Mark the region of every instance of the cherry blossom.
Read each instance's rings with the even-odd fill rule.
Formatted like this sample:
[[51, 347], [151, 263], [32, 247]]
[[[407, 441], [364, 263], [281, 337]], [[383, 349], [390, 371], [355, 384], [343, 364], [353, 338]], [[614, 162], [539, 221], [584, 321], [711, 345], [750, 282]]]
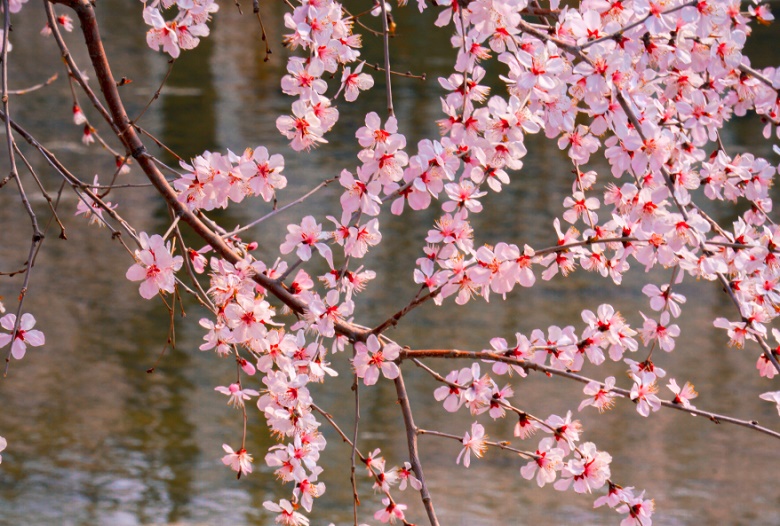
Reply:
[[394, 379], [400, 374], [398, 366], [393, 362], [399, 355], [400, 349], [397, 345], [390, 343], [382, 346], [376, 336], [372, 334], [365, 343], [359, 341], [355, 345], [355, 355], [353, 362], [356, 374], [359, 378], [363, 378], [365, 385], [369, 386], [375, 384], [378, 380], [380, 371], [385, 378]]
[[230, 344], [234, 343], [231, 331], [224, 322], [215, 323], [207, 318], [203, 318], [199, 321], [199, 325], [208, 330], [207, 334], [202, 338], [206, 341], [198, 348], [202, 351], [214, 349], [218, 355], [223, 356], [230, 354], [231, 350]]
[[[512, 299], [516, 286], [536, 287], [535, 267], [554, 286], [581, 267], [593, 279], [640, 287], [654, 315], [640, 313], [646, 354], [636, 361], [623, 356], [638, 351], [636, 313], [621, 314], [611, 303], [579, 311], [584, 327], [558, 316], [539, 329], [515, 327], [515, 344], [496, 336], [481, 354], [457, 349], [422, 351], [420, 364], [433, 380], [433, 397], [451, 414], [465, 405], [472, 415], [518, 416], [512, 434], [522, 441], [540, 429], [547, 433], [519, 471], [525, 480], [585, 494], [607, 487], [593, 506], [607, 505], [623, 515], [621, 526], [650, 526], [655, 505], [644, 493], [611, 481], [611, 455], [597, 449], [570, 411], [542, 419], [524, 411], [521, 379], [535, 370], [585, 381], [580, 411], [591, 405], [603, 413], [625, 394], [611, 375], [602, 382], [579, 375], [610, 360], [626, 363], [632, 384], [629, 396], [643, 417], [665, 406], [690, 411], [694, 385], [670, 378], [671, 405], [657, 397], [658, 380], [667, 374], [650, 360], [656, 347], [671, 353], [682, 330], [676, 323], [688, 299], [679, 292], [681, 284], [723, 289], [734, 311], [714, 319], [714, 327], [726, 329], [730, 346], [752, 348], [758, 374], [772, 380], [780, 350], [767, 344], [767, 333], [780, 312], [780, 230], [773, 217], [772, 184], [778, 173], [778, 162], [734, 149], [724, 138], [733, 119], [753, 113], [764, 122], [764, 137], [780, 139], [780, 68], [755, 68], [743, 51], [754, 24], [773, 20], [770, 7], [721, 1], [585, 0], [579, 4], [438, 0], [437, 27], [451, 26], [452, 65], [432, 87], [440, 90], [439, 138], [423, 137], [409, 146], [396, 118], [388, 79], [388, 115], [351, 113], [340, 126], [353, 127], [356, 164], [338, 167], [322, 177], [339, 179], [337, 208], [314, 215], [303, 197], [279, 209], [277, 203], [288, 186], [284, 158], [262, 146], [200, 154], [179, 164], [171, 184], [142, 166], [168, 200], [170, 209], [210, 245], [199, 250], [183, 247], [196, 274], [210, 270], [207, 297], [197, 282], [192, 291], [212, 313], [199, 321], [205, 332], [200, 348], [226, 358], [236, 382], [214, 388], [246, 418], [238, 451], [225, 444], [222, 462], [240, 475], [252, 472], [252, 457], [243, 446], [257, 428], [244, 404], [253, 397], [274, 441], [264, 459], [282, 482], [291, 482], [291, 499], [263, 502], [281, 525], [308, 525], [315, 500], [325, 492], [319, 455], [327, 446], [318, 416], [332, 417], [313, 403], [318, 390], [308, 384], [328, 381], [349, 358], [337, 354], [353, 343], [352, 369], [366, 386], [399, 378], [410, 354], [385, 333], [426, 300], [437, 306]], [[300, 156], [328, 142], [324, 136], [339, 122], [338, 97], [352, 103], [375, 82], [363, 69], [361, 23], [334, 0], [299, 0], [284, 14], [286, 71], [276, 88], [292, 97], [291, 107], [273, 123]], [[502, 200], [528, 183], [526, 135], [542, 133], [558, 146], [571, 174], [561, 193], [551, 192], [554, 238], [536, 248], [521, 243], [526, 231], [515, 229], [516, 239], [496, 239], [489, 227]], [[361, 320], [366, 308], [361, 292], [378, 276], [367, 257], [390, 233], [382, 208], [423, 221], [424, 245], [409, 278], [419, 291], [377, 326]], [[208, 23], [219, 7], [214, 0], [147, 0], [142, 3], [147, 46], [176, 58], [211, 34]], [[184, 260], [165, 237], [140, 232], [134, 263], [125, 273], [145, 299], [176, 290], [176, 275]], [[382, 523], [404, 521], [406, 506], [392, 499], [393, 485], [425, 492], [417, 459], [389, 469], [379, 447], [362, 459], [383, 506], [373, 516]], [[286, 234], [277, 254], [244, 237], [247, 227], [225, 227], [210, 211], [246, 201], [267, 209], [248, 212], [261, 218], [285, 211]], [[14, 359], [45, 341], [31, 314], [0, 317], [0, 347], [10, 343]], [[479, 459], [488, 445], [484, 427], [475, 421], [462, 438], [456, 463], [469, 467], [472, 453]], [[78, 191], [77, 214], [102, 223], [104, 210], [123, 228], [114, 205]], [[72, 117], [85, 145], [104, 140], [84, 114], [73, 92]], [[423, 363], [432, 354], [463, 361], [446, 375]], [[122, 176], [130, 154], [143, 166], [143, 149], [111, 153]], [[119, 132], [122, 144], [135, 146], [135, 126]], [[370, 14], [389, 14], [390, 4], [375, 2]], [[760, 398], [780, 406], [780, 391], [769, 391]], [[55, 23], [70, 32], [73, 21], [60, 14]], [[16, 14], [27, 0], [9, 0], [8, 11]], [[312, 257], [315, 249], [329, 267], [320, 272]], [[654, 284], [662, 268], [671, 273], [664, 284]], [[504, 375], [503, 388], [490, 375]]]
[[[434, 392], [434, 398], [438, 401], [444, 401], [444, 409], [449, 412], [456, 412], [463, 404], [465, 400], [463, 397], [463, 390], [458, 387], [444, 385], [437, 388]], [[452, 371], [447, 375], [446, 380], [452, 384], [456, 384], [462, 386], [467, 384], [472, 380], [471, 369], [462, 369], [459, 371]]]
[[555, 447], [555, 439], [548, 437], [541, 440], [536, 451], [536, 458], [525, 465], [520, 471], [523, 478], [530, 480], [535, 477], [538, 485], [540, 487], [552, 482], [557, 478], [557, 474], [563, 467], [564, 450]]
[[76, 103], [74, 103], [72, 108], [73, 118], [74, 124], [78, 126], [85, 124], [87, 121], [86, 117], [83, 112], [80, 106]]
[[561, 479], [554, 483], [555, 489], [562, 491], [567, 489], [573, 483], [573, 488], [576, 493], [590, 493], [594, 490], [603, 487], [611, 475], [610, 466], [612, 458], [608, 453], [598, 450], [593, 442], [586, 442], [577, 449], [582, 458], [568, 460], [561, 472]]
[[342, 77], [342, 82], [340, 91], [343, 90], [345, 100], [349, 102], [354, 102], [361, 91], [365, 91], [374, 86], [374, 80], [370, 75], [361, 71], [366, 62], [362, 62], [352, 71], [351, 67], [345, 66]]
[[300, 226], [294, 225], [288, 225], [287, 229], [288, 231], [285, 242], [280, 247], [281, 254], [287, 254], [296, 249], [296, 255], [304, 261], [308, 261], [311, 257], [311, 248], [315, 247], [325, 260], [333, 267], [331, 251], [327, 244], [319, 242], [329, 237], [322, 230], [321, 225], [317, 223], [313, 216], [307, 216], [303, 218]]
[[466, 432], [462, 440], [463, 447], [456, 460], [456, 464], [459, 464], [462, 457], [464, 467], [469, 468], [471, 459], [471, 452], [477, 458], [481, 458], [487, 447], [485, 443], [487, 437], [485, 433], [484, 427], [477, 422], [473, 422], [470, 433]]
[[307, 512], [311, 512], [314, 498], [321, 496], [325, 491], [325, 484], [317, 481], [318, 476], [324, 469], [319, 466], [314, 466], [311, 474], [306, 475], [305, 471], [301, 468], [294, 470], [293, 475], [296, 485], [293, 494], [300, 502], [303, 507]]
[[234, 302], [228, 305], [225, 309], [225, 319], [228, 326], [232, 331], [232, 336], [233, 340], [240, 343], [245, 342], [253, 338], [260, 339], [264, 338], [267, 333], [266, 325], [270, 323], [273, 312], [268, 302], [264, 300], [260, 300], [243, 295], [239, 295]]
[[374, 514], [374, 518], [384, 523], [389, 523], [394, 524], [399, 519], [404, 520], [405, 516], [404, 511], [407, 507], [406, 505], [393, 502], [389, 497], [382, 498], [382, 503], [386, 508], [381, 509]]
[[126, 276], [130, 281], [143, 281], [140, 286], [139, 291], [143, 298], [150, 299], [162, 291], [174, 293], [175, 279], [174, 273], [180, 269], [183, 264], [183, 257], [171, 255], [171, 244], [164, 241], [162, 237], [156, 234], [150, 237], [145, 232], [141, 232], [139, 236], [139, 243], [142, 249], [134, 251], [137, 262], [128, 269]]
[[582, 192], [577, 191], [570, 197], [565, 197], [563, 205], [568, 209], [563, 215], [564, 220], [572, 224], [581, 218], [588, 224], [594, 224], [598, 223], [598, 215], [592, 211], [599, 208], [600, 204], [597, 198], [593, 197], [586, 198]]
[[541, 428], [541, 425], [535, 420], [530, 419], [526, 413], [521, 413], [519, 416], [513, 432], [514, 436], [524, 439], [529, 437], [534, 434], [537, 430]]
[[243, 447], [236, 451], [234, 451], [228, 444], [223, 444], [223, 449], [227, 454], [222, 457], [222, 461], [225, 466], [229, 466], [232, 470], [237, 472], [237, 477], [240, 478], [242, 474], [251, 474], [253, 458]]
[[610, 391], [614, 388], [615, 382], [615, 377], [610, 376], [605, 379], [603, 386], [597, 382], [591, 381], [583, 388], [583, 392], [590, 397], [581, 402], [578, 409], [579, 411], [588, 406], [592, 406], [596, 408], [601, 412], [613, 408], [615, 401], [615, 395]]
[[13, 340], [11, 347], [11, 355], [16, 359], [21, 360], [25, 355], [28, 345], [35, 347], [45, 345], [45, 335], [39, 330], [33, 329], [36, 323], [34, 316], [29, 313], [22, 314], [18, 327], [14, 334], [17, 319], [15, 314], [10, 313], [0, 318], [0, 326], [10, 334], [0, 333], [0, 348], [4, 347]]
[[682, 388], [679, 387], [675, 379], [670, 379], [667, 387], [676, 395], [672, 402], [676, 404], [679, 404], [687, 408], [696, 408], [690, 402], [690, 400], [697, 397], [698, 395], [693, 386], [690, 382], [686, 382]]
[[681, 312], [680, 305], [686, 303], [686, 298], [681, 294], [672, 292], [668, 284], [660, 287], [653, 284], [647, 284], [642, 288], [642, 292], [650, 298], [650, 306], [655, 311], [660, 311], [667, 308], [671, 315], [676, 318], [680, 316]]
[[552, 415], [545, 421], [546, 427], [542, 428], [546, 431], [550, 431], [553, 433], [556, 443], [565, 454], [569, 454], [579, 440], [582, 429], [581, 423], [577, 420], [572, 421], [572, 416], [571, 411], [568, 411], [566, 417], [562, 418], [557, 415]]
[[238, 408], [244, 408], [244, 401], [250, 400], [252, 396], [259, 396], [259, 394], [256, 390], [250, 389], [242, 389], [239, 384], [233, 383], [227, 387], [221, 386], [215, 387], [215, 391], [219, 392], [228, 396], [229, 397], [228, 404]]
[[400, 479], [399, 490], [403, 491], [407, 488], [407, 483], [414, 489], [418, 491], [422, 488], [422, 482], [414, 475], [411, 464], [408, 462], [404, 462], [403, 466], [396, 468], [398, 478]]
[[634, 383], [631, 389], [630, 398], [637, 403], [637, 412], [641, 415], [645, 417], [649, 416], [650, 412], [654, 412], [660, 410], [661, 405], [660, 400], [656, 395], [657, 389], [655, 382], [655, 376], [643, 371], [638, 375], [632, 374], [632, 379]]
[[84, 124], [82, 137], [81, 140], [86, 147], [95, 142], [94, 129], [88, 124]]
[[764, 400], [776, 403], [777, 405], [778, 414], [780, 415], [780, 391], [773, 392], [768, 392], [762, 394], [758, 397]]
[[652, 522], [651, 517], [655, 509], [655, 502], [651, 499], [644, 499], [644, 492], [638, 496], [629, 498], [626, 503], [617, 508], [618, 513], [629, 514], [629, 517], [621, 521], [621, 526], [651, 526]]
[[292, 104], [293, 116], [281, 116], [276, 120], [277, 128], [287, 139], [291, 140], [291, 146], [295, 151], [308, 150], [320, 144], [328, 142], [323, 137], [326, 130], [321, 120], [315, 114], [313, 108], [307, 106], [304, 101], [299, 100]]
[[261, 146], [253, 149], [247, 149], [241, 158], [239, 168], [246, 179], [249, 188], [254, 195], [261, 196], [265, 202], [270, 202], [273, 198], [276, 191], [284, 189], [287, 185], [287, 178], [280, 173], [284, 168], [284, 158], [279, 154], [269, 155], [267, 148]]
[[[89, 196], [84, 193], [77, 203], [77, 207], [75, 215], [80, 215], [82, 214], [89, 219], [89, 224], [96, 224], [99, 226], [105, 226], [103, 215], [104, 208], [96, 201]], [[105, 201], [104, 203], [105, 207], [111, 210], [115, 209], [118, 205]], [[97, 187], [99, 184], [98, 175], [94, 176], [93, 186]]]
[[281, 499], [278, 503], [270, 501], [266, 501], [263, 503], [263, 507], [271, 512], [278, 513], [276, 521], [277, 522], [285, 526], [309, 526], [309, 519], [304, 515], [296, 511], [295, 508], [291, 502], [285, 499]]
[[146, 23], [152, 27], [147, 34], [147, 44], [153, 49], [158, 51], [160, 47], [173, 58], [177, 58], [180, 53], [177, 34], [174, 25], [165, 21], [158, 9], [151, 7], [144, 8], [143, 18]]
[[667, 352], [671, 352], [675, 346], [675, 338], [680, 335], [680, 331], [679, 326], [675, 324], [669, 325], [670, 316], [668, 312], [663, 312], [659, 321], [649, 318], [640, 313], [645, 320], [642, 331], [642, 338], [646, 345], [649, 342], [657, 342], [660, 348]]

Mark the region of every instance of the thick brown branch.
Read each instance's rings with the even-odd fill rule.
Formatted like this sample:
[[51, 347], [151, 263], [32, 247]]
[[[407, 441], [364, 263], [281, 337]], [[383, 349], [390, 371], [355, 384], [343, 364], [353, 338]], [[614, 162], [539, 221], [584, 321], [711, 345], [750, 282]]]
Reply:
[[[176, 193], [146, 152], [145, 147], [130, 122], [120, 96], [104, 50], [93, 6], [88, 0], [51, 0], [73, 8], [81, 22], [81, 27], [98, 82], [105, 99], [108, 110], [116, 126], [118, 137], [132, 154], [145, 174], [176, 215], [193, 229], [195, 233], [211, 246], [220, 257], [233, 264], [237, 263], [242, 258], [220, 236], [207, 226], [190, 210], [178, 201]], [[305, 303], [286, 289], [284, 285], [262, 274], [258, 274], [253, 279], [297, 314], [303, 314], [307, 307]], [[358, 328], [351, 323], [339, 320], [335, 324], [337, 332], [354, 341], [363, 340], [366, 336], [366, 331]]]

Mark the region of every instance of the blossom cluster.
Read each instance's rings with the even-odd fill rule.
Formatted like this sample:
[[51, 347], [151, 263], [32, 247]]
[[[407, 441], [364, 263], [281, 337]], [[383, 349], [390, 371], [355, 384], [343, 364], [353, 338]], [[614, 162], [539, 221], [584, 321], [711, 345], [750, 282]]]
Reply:
[[[676, 323], [687, 300], [678, 290], [684, 278], [719, 282], [736, 306], [733, 321], [723, 316], [713, 321], [737, 348], [752, 340], [766, 346], [769, 324], [780, 313], [780, 228], [769, 218], [773, 205], [769, 191], [779, 167], [751, 153], [728, 153], [720, 134], [727, 122], [750, 111], [766, 119], [765, 136], [780, 138], [780, 69], [755, 70], [742, 52], [753, 21], [770, 22], [771, 10], [757, 3], [744, 12], [731, 0], [583, 0], [576, 8], [553, 1], [546, 11], [524, 0], [436, 0], [442, 10], [434, 24], [453, 28], [454, 72], [438, 81], [443, 91], [439, 138], [424, 138], [410, 149], [395, 117], [369, 112], [356, 132], [358, 165], [340, 172], [340, 210], [322, 219], [309, 214], [290, 222], [278, 253], [298, 259], [267, 264], [234, 238], [240, 261], [211, 258], [209, 295], [214, 315], [199, 322], [207, 332], [200, 348], [235, 358], [239, 377], [215, 389], [246, 415], [246, 402], [254, 399], [277, 443], [264, 457], [281, 482], [293, 485], [290, 498], [263, 504], [282, 524], [307, 524], [315, 500], [325, 492], [319, 458], [326, 445], [309, 385], [336, 375], [328, 360], [353, 344], [352, 372], [366, 386], [400, 378], [401, 347], [374, 329], [358, 338], [344, 330], [356, 311], [356, 297], [376, 274], [359, 263], [383, 238], [379, 220], [386, 203], [393, 214], [441, 207], [413, 271], [413, 280], [439, 305], [451, 297], [458, 306], [480, 297], [486, 301], [583, 269], [619, 285], [630, 268], [665, 270], [672, 275], [663, 283], [647, 283], [641, 288], [649, 304], [633, 325], [608, 303], [581, 313], [583, 328], [556, 325], [515, 334], [515, 343], [494, 337], [482, 360], [434, 378], [441, 384], [432, 394], [448, 413], [462, 409], [496, 419], [517, 415], [514, 436], [522, 441], [538, 431], [548, 433], [526, 457], [520, 475], [539, 484], [586, 494], [606, 487], [607, 495], [595, 499], [625, 515], [622, 525], [650, 525], [655, 504], [641, 493], [610, 480], [610, 455], [581, 440], [582, 427], [570, 414], [539, 419], [512, 405], [516, 387], [493, 377], [525, 377], [529, 369], [570, 374], [611, 361], [626, 363], [630, 388], [619, 388], [614, 377], [586, 383], [579, 408], [609, 409], [618, 397], [630, 399], [644, 418], [668, 404], [693, 412], [694, 386], [668, 378], [672, 400], [664, 403], [657, 391], [667, 372], [653, 363], [654, 351], [673, 352], [682, 329]], [[279, 116], [275, 125], [297, 152], [323, 144], [340, 115], [333, 103], [341, 94], [348, 103], [374, 84], [360, 60], [361, 37], [353, 32], [355, 19], [333, 0], [303, 0], [285, 15], [285, 43], [293, 52], [280, 85], [283, 92], [296, 98], [290, 115]], [[573, 178], [552, 226], [554, 241], [547, 247], [532, 247], [512, 238], [484, 245], [472, 219], [490, 205], [491, 195], [524, 178], [525, 135], [545, 133], [571, 161]], [[240, 155], [206, 152], [181, 166], [185, 173], [173, 183], [180, 203], [192, 212], [207, 212], [256, 195], [270, 203], [287, 184], [282, 156], [259, 146]], [[148, 44], [175, 57], [208, 33], [207, 21], [218, 6], [211, 0], [156, 0], [144, 6]], [[141, 233], [137, 262], [127, 273], [145, 298], [174, 291], [175, 275], [184, 262], [161, 237]], [[382, 522], [404, 520], [405, 505], [394, 501], [391, 486], [422, 488], [409, 464], [389, 469], [377, 450], [362, 458], [384, 505], [373, 516]], [[464, 436], [457, 462], [467, 467], [491, 445], [478, 420]], [[240, 475], [251, 473], [254, 460], [242, 443], [238, 450], [225, 443], [222, 462]], [[719, 225], [699, 202], [736, 202], [739, 212], [730, 226]], [[761, 376], [772, 378], [777, 374], [780, 347], [761, 353], [756, 366]], [[504, 89], [492, 94], [486, 79], [489, 60], [499, 64]], [[317, 256], [328, 264], [318, 277], [298, 267]], [[206, 260], [202, 253], [187, 249], [196, 271], [204, 271]], [[341, 72], [341, 85], [329, 99], [327, 78]], [[288, 325], [276, 312], [294, 311], [297, 319]], [[179, 13], [168, 22], [161, 13], [175, 5]], [[541, 12], [543, 23], [529, 22], [526, 15]], [[609, 166], [606, 175], [597, 168], [599, 155]], [[761, 396], [780, 405], [778, 392]], [[273, 306], [274, 296], [285, 303], [283, 310]]]
[[[265, 502], [264, 507], [277, 515], [279, 521], [286, 524], [307, 524], [309, 519], [298, 510], [311, 511], [315, 500], [325, 492], [325, 485], [317, 479], [324, 469], [319, 464], [319, 458], [327, 443], [320, 431], [308, 385], [337, 375], [327, 360], [329, 354], [343, 349], [343, 341], [336, 337], [331, 351], [323, 345], [323, 339], [335, 337], [333, 321], [350, 317], [349, 302], [340, 303], [338, 290], [331, 290], [323, 300], [310, 292], [313, 282], [304, 270], [297, 271], [290, 289], [309, 306], [302, 320], [285, 331], [276, 320], [276, 313], [265, 298], [266, 291], [254, 280], [259, 274], [273, 278], [288, 272], [287, 263], [279, 262], [272, 268], [248, 256], [236, 265], [212, 257], [210, 264], [211, 273], [209, 294], [215, 306], [216, 320], [202, 318], [201, 325], [207, 330], [201, 350], [214, 350], [218, 355], [234, 357], [245, 380], [214, 388], [228, 397], [228, 404], [246, 412], [246, 402], [257, 397], [257, 408], [263, 414], [271, 433], [281, 441], [269, 449], [264, 458], [281, 482], [293, 484], [291, 498]], [[374, 516], [385, 522], [403, 517], [404, 505], [396, 502], [390, 495], [391, 487], [398, 483], [401, 491], [408, 486], [420, 489], [420, 482], [414, 475], [408, 462], [401, 467], [386, 468], [385, 461], [377, 450], [365, 458], [368, 475], [374, 479], [376, 488], [385, 493], [384, 508]], [[376, 383], [381, 372], [386, 378], [396, 378], [399, 368], [392, 362], [399, 350], [387, 345], [382, 348], [375, 336], [364, 344], [355, 343], [355, 373], [369, 385]], [[242, 447], [236, 450], [225, 443], [223, 462], [240, 475], [252, 473], [253, 456]], [[260, 391], [244, 386], [250, 383], [263, 387]], [[307, 337], [304, 328], [318, 335], [314, 338]]]
[[[207, 23], [210, 19], [212, 14], [218, 11], [219, 6], [215, 0], [153, 0], [149, 3], [145, 0], [141, 0], [144, 4], [143, 18], [145, 23], [151, 27], [147, 32], [146, 42], [152, 49], [157, 50], [161, 48], [173, 58], [178, 58], [182, 50], [194, 49], [200, 43], [200, 38], [208, 36], [210, 32]], [[172, 19], [166, 20], [162, 13], [176, 6], [177, 12]]]
[[334, 75], [342, 68], [341, 87], [334, 97], [343, 92], [345, 101], [355, 101], [361, 90], [367, 90], [373, 86], [372, 76], [362, 72], [363, 62], [353, 69], [346, 65], [357, 61], [360, 55], [359, 49], [362, 45], [361, 36], [352, 32], [353, 18], [346, 15], [340, 3], [329, 0], [322, 1], [303, 0], [291, 13], [285, 13], [285, 27], [292, 32], [284, 36], [285, 43], [292, 51], [300, 47], [307, 55], [302, 57], [294, 55], [287, 62], [287, 74], [281, 80], [282, 92], [298, 98], [292, 105], [292, 115], [278, 117], [276, 124], [278, 129], [289, 141], [295, 151], [308, 150], [327, 141], [323, 135], [337, 123], [339, 113], [325, 94], [328, 88], [327, 82], [321, 77], [327, 73]]
[[287, 179], [281, 173], [284, 168], [284, 160], [281, 154], [270, 155], [266, 147], [261, 146], [254, 148], [248, 148], [239, 156], [228, 150], [226, 154], [214, 153], [207, 151], [188, 162], [180, 161], [180, 165], [184, 172], [181, 177], [173, 182], [174, 188], [179, 192], [178, 200], [190, 209], [207, 211], [217, 208], [226, 208], [230, 202], [240, 203], [245, 197], [258, 196], [267, 202], [273, 201], [276, 191], [286, 187]]

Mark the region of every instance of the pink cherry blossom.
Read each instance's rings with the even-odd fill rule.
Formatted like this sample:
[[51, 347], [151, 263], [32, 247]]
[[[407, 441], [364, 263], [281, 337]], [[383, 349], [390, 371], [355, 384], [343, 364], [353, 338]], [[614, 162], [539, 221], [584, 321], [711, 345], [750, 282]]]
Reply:
[[236, 451], [234, 451], [228, 444], [223, 444], [223, 449], [227, 454], [222, 457], [222, 461], [225, 466], [229, 466], [232, 470], [237, 472], [237, 478], [240, 478], [242, 474], [251, 474], [253, 458], [243, 447]]
[[143, 13], [144, 21], [153, 27], [147, 32], [147, 42], [150, 48], [158, 51], [160, 47], [173, 58], [178, 58], [180, 52], [177, 35], [174, 25], [165, 21], [158, 9], [153, 7], [146, 7]]
[[276, 522], [286, 526], [309, 526], [309, 520], [306, 516], [294, 510], [296, 509], [291, 502], [285, 499], [281, 499], [278, 503], [270, 501], [266, 501], [263, 503], [263, 507], [271, 512], [278, 513]]
[[173, 293], [175, 284], [175, 272], [179, 270], [183, 264], [183, 256], [172, 256], [170, 242], [166, 243], [161, 236], [155, 234], [150, 237], [142, 231], [139, 236], [139, 243], [142, 249], [134, 251], [137, 262], [128, 269], [126, 276], [130, 281], [143, 281], [139, 289], [141, 296], [146, 299], [150, 299], [163, 291]]
[[676, 395], [672, 402], [687, 408], [696, 408], [690, 402], [690, 400], [697, 397], [698, 393], [694, 389], [694, 385], [687, 381], [682, 388], [679, 387], [675, 379], [670, 379], [667, 387]]
[[298, 100], [292, 104], [292, 116], [282, 116], [278, 118], [276, 122], [277, 128], [287, 139], [291, 140], [291, 147], [296, 151], [308, 150], [328, 141], [323, 138], [325, 131], [322, 121], [315, 114], [312, 107], [308, 106], [304, 101]]
[[513, 432], [514, 436], [524, 439], [529, 437], [542, 427], [537, 421], [532, 419], [525, 413], [521, 413], [518, 418], [518, 421], [515, 426]]
[[273, 311], [267, 301], [242, 295], [238, 295], [235, 300], [226, 307], [224, 312], [227, 325], [232, 329], [232, 337], [235, 342], [240, 343], [246, 342], [252, 338], [261, 339], [265, 337], [267, 333], [267, 329], [266, 325], [270, 323], [273, 315]]
[[250, 400], [252, 396], [259, 396], [259, 394], [256, 390], [248, 389], [242, 389], [239, 384], [233, 383], [227, 387], [221, 386], [215, 387], [215, 391], [219, 392], [228, 396], [229, 398], [227, 404], [239, 408], [244, 408], [244, 401]]
[[406, 505], [393, 502], [389, 497], [382, 498], [382, 503], [386, 508], [381, 509], [374, 514], [374, 519], [378, 520], [383, 523], [387, 523], [394, 524], [398, 520], [404, 520], [405, 516], [404, 511], [407, 507]]
[[596, 381], [589, 382], [582, 391], [590, 397], [581, 402], [578, 409], [580, 412], [584, 407], [591, 406], [596, 408], [601, 412], [611, 409], [614, 405], [616, 395], [611, 392], [615, 384], [615, 377], [610, 376], [605, 379], [603, 387]]
[[94, 132], [95, 130], [89, 124], [85, 124], [83, 128], [83, 132], [81, 140], [83, 144], [87, 146], [95, 142]]
[[642, 337], [645, 344], [652, 342], [657, 342], [660, 348], [667, 352], [671, 352], [675, 346], [675, 338], [680, 335], [680, 331], [679, 326], [675, 324], [669, 325], [670, 317], [669, 312], [662, 312], [659, 322], [640, 313], [645, 320], [642, 331]]
[[472, 452], [476, 458], [481, 458], [487, 448], [486, 441], [487, 437], [483, 426], [476, 422], [473, 422], [470, 433], [466, 432], [462, 440], [463, 447], [456, 460], [457, 465], [463, 458], [463, 464], [467, 469], [470, 465], [471, 457]]
[[[85, 218], [89, 218], [89, 225], [96, 224], [101, 227], [105, 226], [105, 224], [103, 216], [104, 208], [96, 201], [86, 194], [82, 194], [81, 198], [77, 201], [77, 207], [75, 215], [79, 215], [83, 214]], [[104, 201], [105, 206], [111, 210], [115, 209], [119, 206], [108, 201]], [[95, 175], [93, 182], [93, 186], [97, 187], [99, 184], [98, 175]]]
[[19, 360], [24, 357], [27, 349], [27, 345], [35, 347], [45, 345], [45, 337], [42, 331], [33, 329], [36, 323], [34, 316], [29, 313], [23, 313], [15, 334], [13, 333], [17, 320], [15, 314], [10, 313], [0, 318], [0, 326], [10, 334], [0, 333], [0, 348], [4, 347], [13, 340], [11, 347], [11, 353], [14, 358]]
[[629, 397], [637, 403], [637, 412], [646, 418], [650, 413], [652, 409], [653, 412], [660, 410], [661, 405], [660, 400], [656, 395], [658, 389], [655, 383], [655, 376], [643, 371], [637, 375], [632, 374], [633, 385]]
[[617, 508], [618, 513], [628, 514], [628, 517], [621, 521], [620, 526], [651, 526], [652, 522], [651, 517], [655, 509], [655, 502], [651, 499], [644, 499], [644, 492], [638, 496], [629, 498], [625, 503]]
[[280, 247], [281, 254], [287, 254], [296, 249], [296, 255], [304, 261], [308, 261], [311, 257], [311, 248], [315, 247], [325, 260], [333, 267], [331, 251], [327, 244], [320, 242], [328, 238], [327, 234], [323, 233], [321, 225], [317, 223], [313, 216], [307, 216], [303, 218], [300, 226], [296, 225], [288, 225], [287, 229], [288, 231], [285, 242]]
[[392, 379], [397, 378], [400, 373], [398, 366], [392, 361], [399, 357], [400, 349], [396, 344], [388, 343], [382, 346], [376, 336], [371, 334], [366, 342], [356, 342], [355, 347], [356, 352], [353, 362], [356, 374], [359, 378], [363, 378], [365, 386], [375, 385], [379, 377], [380, 371], [385, 378]]
[[[449, 412], [456, 412], [463, 404], [465, 400], [463, 396], [465, 389], [448, 385], [444, 385], [437, 388], [434, 392], [434, 398], [438, 401], [444, 401], [443, 408]], [[452, 384], [463, 386], [469, 383], [472, 378], [470, 369], [466, 368], [459, 371], [452, 371], [447, 375], [446, 380]]]
[[354, 102], [361, 91], [365, 91], [374, 86], [374, 80], [370, 75], [361, 71], [366, 62], [361, 62], [353, 72], [350, 67], [345, 67], [342, 76], [342, 83], [340, 91], [343, 90], [345, 100], [349, 102]]
[[422, 482], [414, 475], [411, 464], [408, 462], [404, 462], [403, 466], [396, 469], [399, 480], [400, 478], [399, 490], [403, 491], [407, 488], [407, 483], [414, 489], [418, 491], [422, 488]]
[[520, 471], [522, 476], [527, 480], [531, 480], [535, 477], [539, 487], [554, 482], [558, 473], [563, 467], [564, 450], [555, 447], [555, 441], [552, 437], [548, 437], [541, 440], [535, 453], [536, 458], [527, 463]]
[[780, 391], [776, 391], [774, 392], [767, 392], [760, 395], [759, 394], [759, 398], [768, 401], [776, 403], [777, 405], [778, 414], [780, 415]]
[[573, 488], [576, 493], [590, 493], [594, 490], [603, 487], [611, 475], [610, 464], [613, 458], [608, 453], [598, 450], [593, 442], [587, 442], [578, 447], [580, 458], [568, 460], [561, 472], [561, 479], [554, 483], [555, 490], [565, 491], [573, 483]]
[[74, 103], [72, 108], [73, 120], [75, 125], [84, 125], [87, 121], [86, 117], [83, 112], [80, 106], [76, 103]]
[[296, 484], [293, 494], [307, 512], [311, 512], [314, 498], [320, 497], [325, 491], [326, 485], [321, 482], [317, 482], [318, 476], [322, 473], [323, 468], [319, 466], [313, 466], [311, 474], [307, 475], [305, 471], [300, 467], [294, 470], [293, 477]]

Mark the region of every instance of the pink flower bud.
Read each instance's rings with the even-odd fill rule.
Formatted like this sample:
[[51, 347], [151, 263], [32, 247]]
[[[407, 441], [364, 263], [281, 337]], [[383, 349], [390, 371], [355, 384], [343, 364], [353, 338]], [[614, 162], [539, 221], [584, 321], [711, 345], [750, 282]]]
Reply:
[[77, 125], [81, 125], [86, 123], [86, 117], [78, 104], [74, 103], [72, 110], [74, 123]]
[[[239, 358], [238, 361], [242, 369], [246, 374], [251, 376], [255, 374], [256, 370], [255, 366], [250, 363], [246, 360], [242, 358]], [[231, 389], [233, 387], [231, 384]]]

